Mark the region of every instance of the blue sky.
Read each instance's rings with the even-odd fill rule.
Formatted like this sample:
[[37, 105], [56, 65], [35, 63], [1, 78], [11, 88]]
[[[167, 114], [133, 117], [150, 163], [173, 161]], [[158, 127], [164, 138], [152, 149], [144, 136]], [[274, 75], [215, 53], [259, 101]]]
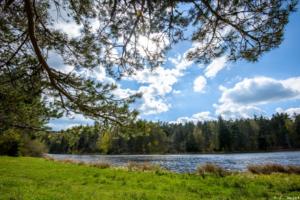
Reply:
[[[295, 113], [300, 113], [300, 30], [299, 22], [300, 12], [298, 11], [290, 16], [290, 21], [286, 28], [284, 40], [280, 47], [264, 54], [258, 62], [252, 63], [241, 61], [234, 63], [227, 62], [225, 57], [214, 60], [210, 65], [199, 65], [184, 59], [184, 55], [193, 45], [189, 42], [182, 42], [177, 44], [167, 53], [165, 65], [157, 68], [153, 72], [148, 69], [137, 72], [133, 77], [126, 77], [120, 82], [115, 82], [120, 86], [116, 94], [122, 96], [136, 92], [143, 92], [144, 96], [133, 106], [140, 111], [140, 118], [149, 120], [178, 122], [206, 120], [214, 119], [220, 115], [226, 118], [230, 118], [251, 117], [255, 114], [269, 116], [276, 112], [285, 112], [289, 114]], [[81, 124], [90, 124], [94, 122], [79, 115], [74, 115], [71, 119], [66, 117], [62, 119], [52, 120], [48, 124], [56, 130], [62, 129]], [[99, 70], [99, 79], [114, 82], [103, 71]]]

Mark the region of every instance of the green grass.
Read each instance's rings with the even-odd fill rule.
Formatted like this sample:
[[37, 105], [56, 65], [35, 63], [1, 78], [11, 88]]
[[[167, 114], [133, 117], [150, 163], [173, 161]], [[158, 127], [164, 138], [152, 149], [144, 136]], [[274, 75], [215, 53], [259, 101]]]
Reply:
[[168, 199], [172, 200], [181, 199], [274, 199], [300, 199], [300, 175], [277, 174], [267, 175], [255, 175], [248, 173], [242, 173], [221, 177], [210, 175], [204, 177], [195, 175], [168, 173], [159, 171], [145, 172], [128, 171], [120, 169], [101, 169], [94, 167], [49, 161], [41, 158], [36, 158], [20, 157], [16, 158], [10, 157], [0, 157], [0, 199], [33, 199], [37, 200], [52, 199], [60, 199], [84, 200], [97, 199], [101, 200], [126, 199], [134, 199], [132, 200], [147, 199], [151, 200], [160, 199]]

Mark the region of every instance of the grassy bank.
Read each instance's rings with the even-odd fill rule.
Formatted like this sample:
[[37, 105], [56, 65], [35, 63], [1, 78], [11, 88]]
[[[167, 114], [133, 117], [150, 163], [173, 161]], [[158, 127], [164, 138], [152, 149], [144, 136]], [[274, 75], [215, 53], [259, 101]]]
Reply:
[[122, 199], [147, 199], [151, 200], [160, 199], [244, 199], [300, 199], [300, 175], [275, 174], [269, 175], [254, 175], [249, 173], [235, 174], [223, 177], [219, 177], [212, 175], [202, 177], [195, 175], [168, 173], [159, 171], [145, 172], [128, 171], [120, 169], [100, 169], [95, 167], [83, 166], [67, 163], [54, 162], [40, 158], [31, 158], [21, 157], [17, 158], [7, 157], [0, 157], [0, 199], [97, 199], [103, 200]]

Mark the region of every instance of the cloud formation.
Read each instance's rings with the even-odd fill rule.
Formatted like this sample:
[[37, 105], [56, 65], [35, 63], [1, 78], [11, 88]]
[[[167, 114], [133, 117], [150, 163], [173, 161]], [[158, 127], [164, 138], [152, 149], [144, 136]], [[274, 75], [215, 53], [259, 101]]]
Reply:
[[56, 131], [64, 129], [67, 129], [75, 126], [84, 125], [91, 125], [95, 122], [94, 121], [88, 118], [87, 118], [80, 114], [74, 114], [67, 116], [63, 116], [62, 118], [56, 119], [52, 119], [48, 124], [48, 126], [52, 127], [52, 129]]
[[285, 113], [289, 115], [291, 117], [293, 117], [296, 113], [296, 115], [300, 114], [300, 107], [290, 108], [289, 108], [285, 110], [279, 107], [279, 108], [276, 109], [276, 112], [281, 113]]
[[222, 69], [226, 67], [227, 57], [228, 56], [224, 56], [217, 58], [212, 61], [205, 69], [204, 71], [204, 75], [208, 78], [214, 78]]
[[168, 111], [172, 106], [165, 99], [166, 95], [173, 93], [178, 93], [178, 91], [173, 89], [174, 84], [179, 81], [177, 80], [184, 75], [184, 71], [194, 63], [192, 61], [188, 61], [183, 57], [179, 56], [176, 58], [169, 58], [170, 62], [175, 66], [172, 68], [157, 67], [152, 70], [148, 68], [141, 70], [136, 71], [133, 75], [128, 76], [123, 79], [127, 80], [134, 81], [141, 85], [137, 91], [143, 93], [142, 100], [143, 101], [139, 109], [144, 115], [157, 114]]
[[246, 78], [239, 82], [234, 85], [234, 87], [230, 88], [221, 87], [222, 94], [218, 104], [213, 105], [216, 109], [216, 115], [221, 115], [228, 118], [245, 117], [250, 117], [254, 114], [260, 114], [264, 112], [259, 108], [257, 106], [270, 103], [275, 102], [294, 99], [300, 99], [300, 87], [296, 87], [300, 85], [300, 77], [295, 77], [283, 80], [277, 80], [272, 78], [266, 77], [255, 77], [253, 78]]
[[58, 30], [62, 31], [68, 35], [68, 36], [72, 38], [79, 37], [81, 36], [81, 30], [83, 27], [83, 25], [79, 25], [73, 21], [69, 22], [68, 23], [63, 21], [59, 21], [57, 24], [56, 22], [54, 28]]
[[179, 117], [177, 120], [169, 122], [172, 123], [184, 123], [191, 122], [196, 123], [200, 121], [202, 122], [205, 121], [211, 121], [217, 119], [214, 117], [210, 115], [212, 114], [208, 111], [203, 111], [205, 112], [201, 112], [194, 114], [190, 117]]
[[207, 83], [206, 79], [204, 78], [206, 77], [200, 76], [198, 77], [194, 80], [193, 90], [196, 92], [203, 92], [203, 90], [205, 87]]
[[228, 56], [223, 56], [213, 60], [205, 69], [204, 71], [204, 75], [201, 75], [197, 77], [194, 81], [194, 85], [193, 88], [195, 92], [203, 92], [204, 89], [207, 83], [206, 77], [211, 79], [215, 77], [220, 71], [226, 67], [227, 57]]

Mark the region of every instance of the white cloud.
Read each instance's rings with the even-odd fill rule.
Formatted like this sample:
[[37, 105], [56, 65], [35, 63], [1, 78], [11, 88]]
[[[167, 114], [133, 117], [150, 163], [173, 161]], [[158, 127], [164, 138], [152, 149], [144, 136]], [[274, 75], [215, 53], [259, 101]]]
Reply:
[[138, 36], [138, 43], [137, 48], [142, 56], [146, 57], [148, 54], [148, 56], [152, 56], [159, 53], [165, 49], [165, 47], [169, 45], [170, 44], [169, 39], [164, 33], [153, 33], [147, 37], [142, 35]]
[[215, 109], [216, 107], [216, 111], [215, 113], [217, 116], [221, 116], [226, 119], [246, 118], [250, 118], [254, 116], [255, 115], [264, 115], [265, 113], [263, 110], [255, 106], [251, 105], [243, 105], [232, 103], [226, 103], [224, 104], [219, 104], [221, 105], [215, 104], [214, 105]]
[[204, 78], [206, 77], [201, 76], [197, 77], [194, 81], [194, 83], [193, 88], [195, 92], [203, 92], [203, 90], [205, 87], [207, 83], [206, 79]]
[[145, 98], [144, 101], [145, 102], [141, 105], [140, 109], [142, 112], [142, 114], [146, 115], [157, 114], [168, 111], [170, 109], [171, 105], [165, 102], [161, 99], [151, 98]]
[[193, 119], [197, 119], [199, 121], [204, 121], [215, 120], [215, 118], [210, 115], [212, 114], [208, 111], [204, 111], [206, 112], [202, 112], [194, 114], [192, 116]]
[[173, 94], [181, 94], [181, 91], [179, 90], [173, 90]]
[[169, 123], [184, 123], [191, 122], [196, 123], [200, 121], [211, 121], [217, 119], [214, 117], [210, 115], [212, 114], [208, 111], [204, 111], [206, 112], [201, 112], [194, 114], [190, 117], [179, 117], [176, 121], [172, 121]]
[[[204, 72], [204, 76], [207, 78], [214, 78], [221, 70], [225, 68], [228, 60], [227, 57], [227, 55], [223, 55], [223, 56], [216, 58], [205, 68]], [[207, 43], [204, 43], [194, 42], [189, 50], [187, 50], [186, 54], [193, 52], [195, 53], [195, 52], [199, 51], [204, 48], [205, 48], [206, 44]], [[219, 45], [219, 41], [212, 41], [211, 46], [215, 45], [218, 43]], [[201, 68], [204, 68], [204, 65], [202, 64], [198, 66]], [[225, 31], [224, 29], [224, 33], [225, 35], [228, 30]], [[210, 38], [208, 38], [208, 41], [210, 41]]]
[[143, 102], [139, 108], [140, 111], [145, 115], [157, 114], [168, 111], [171, 106], [171, 105], [167, 103], [164, 99], [164, 95], [166, 94], [160, 95], [157, 94], [159, 93], [158, 91], [155, 87], [155, 85], [149, 85], [147, 86], [141, 86], [138, 91], [142, 93], [142, 100]]
[[183, 57], [181, 56], [180, 55], [175, 58], [169, 58], [169, 61], [173, 64], [174, 64], [176, 69], [180, 71], [184, 71], [185, 70], [194, 63], [192, 62], [194, 61], [190, 61], [185, 58], [186, 54], [183, 54]]
[[82, 68], [79, 70], [75, 70], [75, 67], [73, 66], [64, 64], [64, 62], [62, 58], [59, 54], [56, 53], [51, 51], [48, 56], [48, 58], [47, 63], [48, 63], [50, 67], [55, 68], [55, 69], [64, 73], [69, 73], [71, 72], [88, 79], [93, 79], [103, 83], [103, 82], [108, 83], [115, 83], [115, 80], [107, 75], [106, 71], [104, 67], [100, 65], [93, 68], [92, 69], [88, 68]]
[[54, 26], [54, 28], [64, 32], [65, 33], [70, 37], [72, 38], [77, 37], [79, 37], [81, 34], [81, 29], [84, 27], [81, 25], [79, 25], [73, 21], [68, 22], [60, 21], [61, 22], [57, 22]]
[[218, 87], [220, 91], [226, 91], [228, 89], [224, 86], [222, 85], [218, 85], [220, 86]]
[[290, 78], [285, 80], [281, 80], [282, 84], [286, 87], [291, 89], [295, 91], [299, 94], [300, 92], [300, 77], [292, 77], [294, 78]]
[[63, 60], [61, 56], [58, 54], [52, 51], [50, 51], [48, 55], [48, 58], [47, 63], [48, 63], [50, 67], [54, 68], [59, 71], [65, 73], [69, 73], [73, 71], [74, 70], [74, 66], [69, 65], [65, 65]]
[[[194, 81], [194, 83], [193, 88], [195, 92], [203, 92], [203, 90], [205, 87], [207, 83], [206, 77], [207, 78], [214, 78], [218, 73], [220, 71], [224, 68], [226, 67], [227, 57], [228, 56], [223, 56], [213, 60], [205, 69], [204, 72], [204, 76], [202, 75], [198, 76]], [[202, 68], [202, 66], [199, 67]], [[194, 48], [193, 46], [192, 48]]]
[[256, 114], [261, 114], [265, 113], [257, 106], [264, 104], [281, 101], [293, 99], [300, 99], [300, 87], [296, 87], [300, 85], [300, 77], [296, 77], [283, 80], [278, 80], [266, 77], [256, 77], [252, 78], [247, 78], [235, 84], [234, 87], [228, 89], [224, 87], [220, 87], [222, 92], [222, 94], [218, 104], [214, 105], [216, 109], [216, 115], [220, 115], [224, 117], [230, 118], [243, 117], [250, 117]]
[[61, 118], [57, 119], [53, 119], [49, 121], [48, 126], [49, 126], [54, 130], [56, 131], [70, 128], [75, 126], [84, 125], [90, 125], [94, 123], [95, 122], [91, 119], [87, 118], [80, 114], [72, 114], [68, 116], [64, 116]]
[[157, 67], [152, 70], [148, 68], [141, 70], [136, 71], [134, 74], [125, 77], [125, 80], [135, 81], [143, 85], [137, 90], [143, 94], [142, 99], [143, 101], [141, 107], [140, 105], [140, 110], [144, 115], [157, 114], [168, 111], [172, 107], [165, 99], [165, 95], [172, 93], [178, 93], [178, 91], [173, 89], [174, 84], [179, 81], [177, 80], [184, 75], [184, 71], [190, 66], [192, 65], [193, 61], [188, 61], [183, 57], [179, 56], [176, 58], [170, 58], [169, 60], [174, 66], [173, 68], [169, 68]]
[[121, 88], [121, 85], [118, 85], [118, 86], [112, 93], [119, 98], [124, 99], [124, 98], [128, 98], [128, 97], [137, 93], [137, 92], [138, 91], [127, 88], [124, 88], [126, 89]]
[[214, 78], [220, 70], [221, 71], [225, 66], [226, 68], [227, 56], [223, 56], [218, 58], [217, 58], [212, 61], [205, 69], [204, 71], [204, 75], [208, 78]]
[[238, 83], [232, 88], [223, 91], [222, 98], [221, 96], [220, 102], [223, 103], [230, 102], [246, 104], [263, 104], [275, 101], [285, 100], [283, 99], [300, 98], [300, 88], [294, 87], [296, 85], [300, 86], [300, 78], [293, 78], [285, 80], [278, 80], [266, 77], [257, 77], [253, 78], [247, 78]]
[[88, 79], [92, 79], [102, 83], [105, 83], [116, 84], [116, 81], [114, 79], [107, 75], [105, 68], [99, 65], [99, 66], [92, 68], [93, 69], [82, 68], [78, 71], [76, 73], [82, 77], [84, 77]]
[[170, 42], [168, 37], [166, 33], [160, 32], [156, 32], [158, 33], [152, 33], [148, 35], [138, 34], [131, 37], [129, 41], [128, 40], [128, 35], [124, 35], [118, 38], [118, 42], [120, 45], [126, 43], [127, 43], [127, 50], [137, 50], [137, 51], [142, 57], [152, 59], [157, 59], [161, 58], [158, 55], [162, 53], [165, 49], [166, 47], [170, 45]]
[[300, 107], [290, 108], [289, 108], [285, 110], [279, 107], [280, 108], [276, 108], [276, 112], [281, 113], [285, 113], [292, 117], [296, 114], [296, 115], [300, 114]]

